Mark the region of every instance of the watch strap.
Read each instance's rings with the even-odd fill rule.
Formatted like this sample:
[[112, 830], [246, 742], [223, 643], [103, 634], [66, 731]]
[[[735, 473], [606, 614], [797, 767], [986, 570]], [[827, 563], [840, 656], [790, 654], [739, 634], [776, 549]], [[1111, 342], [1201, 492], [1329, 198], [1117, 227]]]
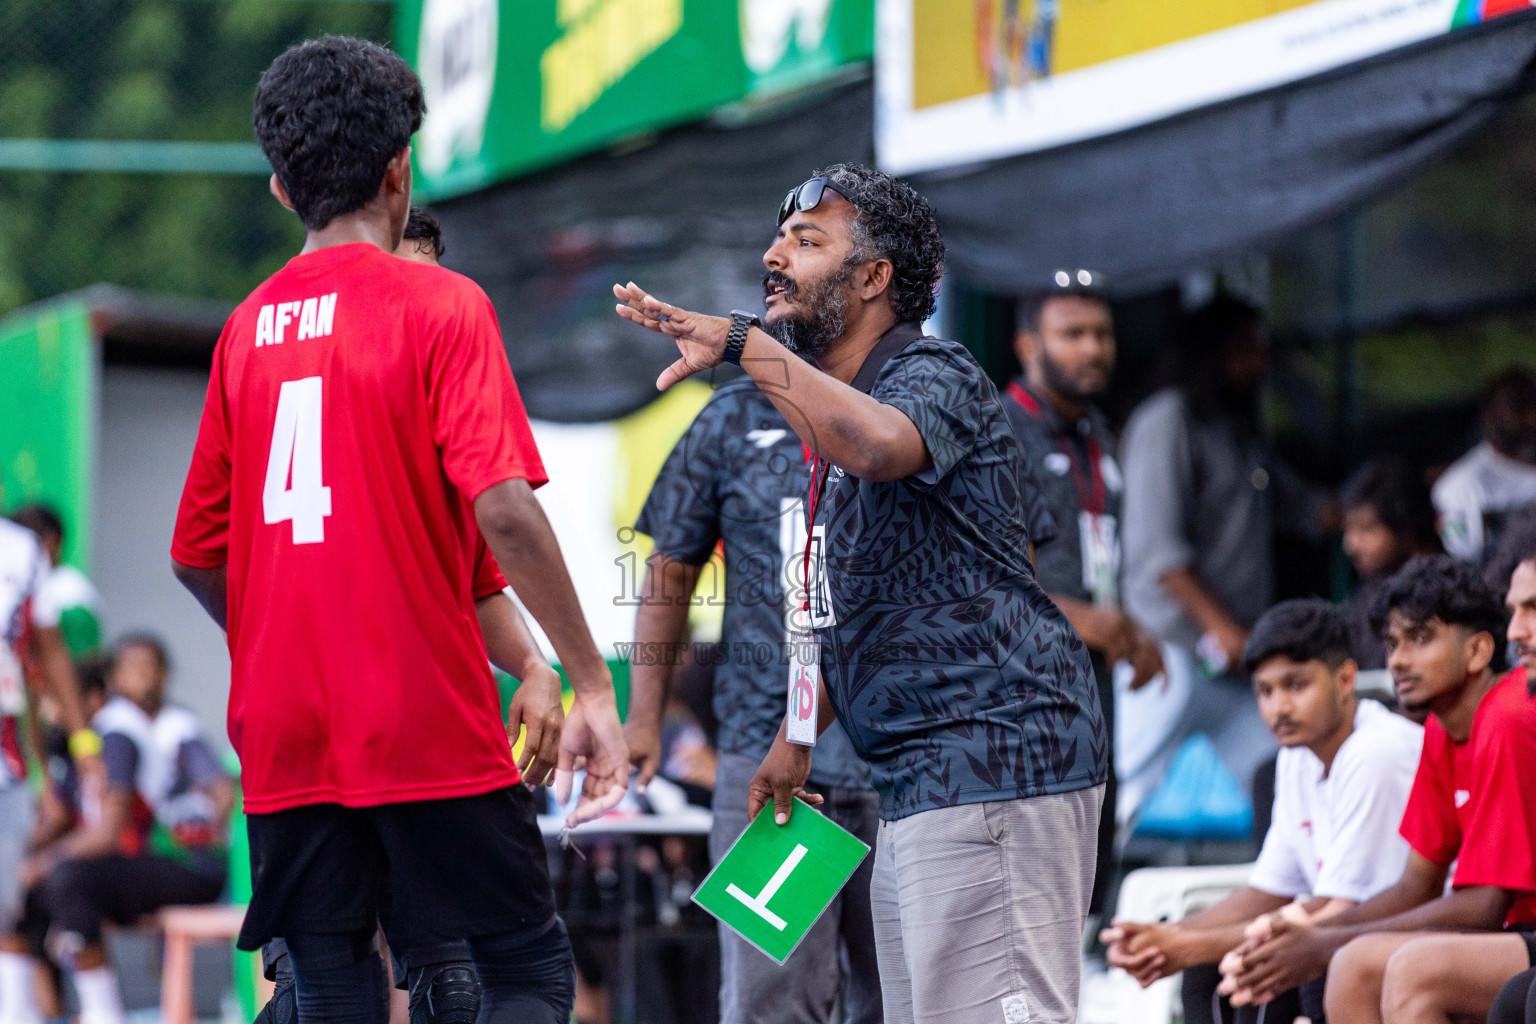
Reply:
[[722, 357], [724, 361], [739, 366], [747, 335], [751, 327], [756, 326], [761, 322], [756, 315], [742, 310], [733, 310], [730, 315], [732, 325], [728, 334]]

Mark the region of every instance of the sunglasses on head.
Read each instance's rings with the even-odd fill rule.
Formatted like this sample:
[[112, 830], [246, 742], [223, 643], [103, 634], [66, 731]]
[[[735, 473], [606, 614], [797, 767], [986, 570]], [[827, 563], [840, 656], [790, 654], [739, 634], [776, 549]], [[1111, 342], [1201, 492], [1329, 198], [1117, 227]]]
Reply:
[[811, 178], [787, 193], [781, 205], [778, 216], [777, 225], [781, 226], [794, 212], [805, 212], [816, 208], [822, 200], [826, 190], [830, 190], [848, 200], [848, 195], [835, 185], [825, 175]]

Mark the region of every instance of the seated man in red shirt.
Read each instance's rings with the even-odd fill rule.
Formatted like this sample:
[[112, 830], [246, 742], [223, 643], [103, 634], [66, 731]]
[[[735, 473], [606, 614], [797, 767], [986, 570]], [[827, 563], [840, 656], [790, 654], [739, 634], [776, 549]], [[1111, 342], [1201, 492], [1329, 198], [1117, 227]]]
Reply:
[[[1270, 935], [1242, 947], [1240, 969], [1226, 983], [1261, 1000], [1327, 972], [1326, 1012], [1338, 1024], [1362, 1024], [1483, 1018], [1503, 983], [1534, 963], [1530, 931], [1536, 928], [1536, 790], [1525, 783], [1536, 764], [1536, 705], [1528, 695], [1523, 667], [1500, 677], [1505, 645], [1503, 602], [1472, 567], [1443, 555], [1416, 558], [1386, 584], [1373, 618], [1384, 639], [1397, 694], [1407, 709], [1429, 711], [1422, 757], [1400, 831], [1412, 849], [1400, 880], [1377, 896], [1319, 925], [1270, 918]], [[1454, 862], [1451, 892], [1444, 884]]]

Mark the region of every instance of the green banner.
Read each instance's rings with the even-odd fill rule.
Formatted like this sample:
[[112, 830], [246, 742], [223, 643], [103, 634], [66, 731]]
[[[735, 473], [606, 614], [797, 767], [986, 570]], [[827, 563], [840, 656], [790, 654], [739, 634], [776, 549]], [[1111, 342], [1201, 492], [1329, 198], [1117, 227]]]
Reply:
[[29, 502], [44, 502], [55, 507], [64, 519], [66, 532], [65, 561], [87, 571], [90, 548], [92, 468], [97, 357], [88, 308], [81, 302], [67, 302], [17, 314], [0, 322], [0, 500], [0, 508], [9, 511]]
[[428, 201], [459, 194], [584, 153], [620, 139], [701, 118], [721, 106], [753, 96], [797, 88], [872, 57], [874, 0], [398, 0], [396, 46], [421, 76], [430, 111], [415, 144], [416, 190]]

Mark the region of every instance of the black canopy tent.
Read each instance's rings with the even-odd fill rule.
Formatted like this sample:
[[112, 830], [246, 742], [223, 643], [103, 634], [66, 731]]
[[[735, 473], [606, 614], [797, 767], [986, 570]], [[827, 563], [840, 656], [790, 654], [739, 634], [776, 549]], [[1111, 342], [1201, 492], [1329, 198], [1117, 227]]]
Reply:
[[1536, 85], [1536, 10], [1467, 28], [1293, 83], [1102, 138], [982, 166], [921, 175], [915, 179], [940, 212], [955, 272], [974, 285], [1016, 293], [1063, 264], [1099, 268], [1126, 290], [1143, 290], [1240, 254], [1263, 250], [1277, 239], [1348, 209], [1389, 188], [1466, 140], [1515, 99]]
[[[915, 175], [912, 181], [935, 203], [948, 245], [950, 279], [970, 288], [1015, 295], [1063, 265], [1089, 266], [1109, 274], [1120, 293], [1148, 292], [1193, 271], [1254, 251], [1378, 195], [1459, 145], [1536, 84], [1535, 11], [1501, 18], [1286, 85], [1094, 140], [981, 165]], [[759, 306], [760, 262], [779, 197], [816, 167], [837, 160], [872, 161], [874, 107], [868, 81], [807, 95], [743, 117], [738, 110], [441, 204], [450, 264], [484, 285], [500, 312], [510, 358], [532, 415], [562, 421], [598, 421], [624, 415], [651, 400], [655, 374], [673, 358], [670, 342], [617, 321], [608, 285], [632, 278], [674, 303], [712, 310]]]

